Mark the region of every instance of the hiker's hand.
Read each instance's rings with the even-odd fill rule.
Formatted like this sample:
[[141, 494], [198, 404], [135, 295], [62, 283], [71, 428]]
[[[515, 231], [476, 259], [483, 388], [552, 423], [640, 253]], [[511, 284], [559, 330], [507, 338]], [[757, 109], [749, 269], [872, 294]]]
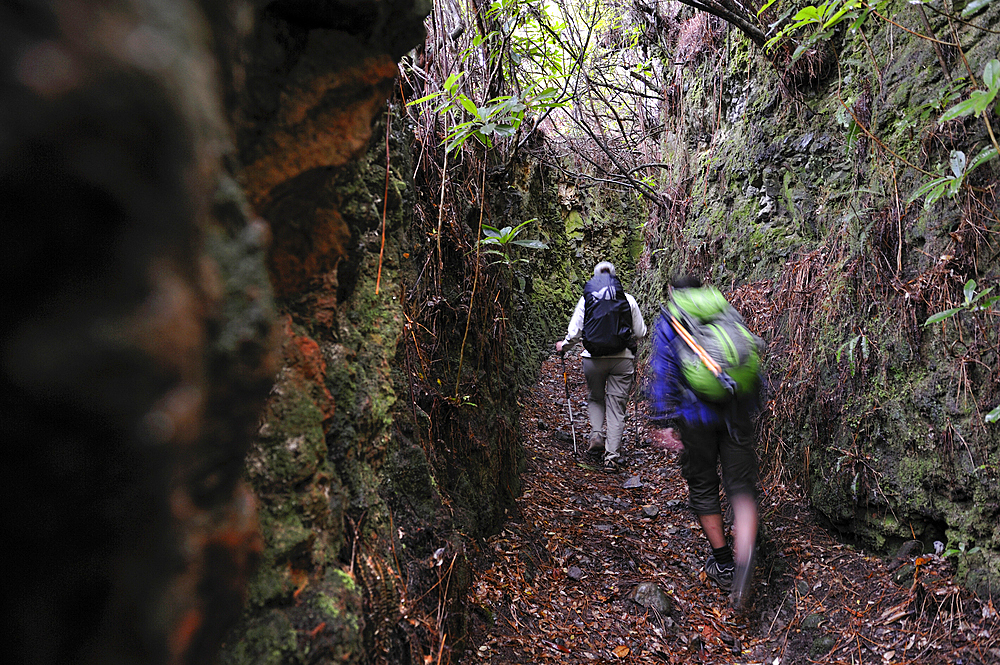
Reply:
[[654, 447], [664, 450], [674, 451], [678, 451], [682, 449], [683, 445], [680, 439], [674, 429], [669, 427], [664, 429], [657, 429], [652, 431], [651, 435]]
[[564, 340], [561, 340], [556, 342], [555, 347], [557, 352], [561, 354], [563, 353], [563, 348], [565, 344]]

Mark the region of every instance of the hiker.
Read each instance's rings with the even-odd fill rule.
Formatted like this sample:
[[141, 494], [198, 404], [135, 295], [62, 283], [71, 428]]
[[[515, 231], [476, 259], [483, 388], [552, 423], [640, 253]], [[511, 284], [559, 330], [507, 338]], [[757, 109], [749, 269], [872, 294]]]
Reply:
[[556, 343], [556, 351], [563, 353], [581, 340], [585, 349], [581, 353], [584, 373], [589, 388], [588, 409], [591, 431], [588, 441], [588, 454], [594, 457], [603, 457], [603, 467], [606, 472], [616, 473], [620, 466], [620, 447], [629, 392], [635, 375], [635, 353], [639, 341], [646, 336], [647, 329], [635, 298], [626, 293], [616, 276], [615, 268], [610, 262], [602, 261], [595, 266], [593, 278], [587, 282], [570, 320], [565, 338]]
[[[672, 448], [678, 432], [683, 449], [680, 456], [681, 469], [689, 488], [689, 501], [713, 550], [705, 565], [706, 575], [725, 591], [730, 592], [731, 606], [740, 610], [747, 599], [753, 568], [758, 519], [757, 498], [758, 465], [754, 447], [753, 419], [759, 407], [761, 382], [758, 370], [760, 339], [747, 330], [741, 317], [716, 288], [704, 286], [697, 277], [684, 277], [672, 283], [672, 292], [656, 324], [652, 341], [650, 400], [652, 421], [661, 427], [653, 436], [662, 448]], [[721, 462], [723, 485], [734, 512], [733, 549], [727, 540], [721, 509], [717, 465]], [[707, 364], [684, 338], [694, 341], [710, 357]], [[711, 361], [720, 358], [721, 379], [712, 373]], [[677, 431], [663, 426], [666, 422], [675, 422]], [[720, 347], [728, 347], [729, 357], [717, 351]], [[713, 344], [713, 337], [724, 339], [724, 344]], [[734, 358], [737, 354], [746, 361], [741, 364]]]

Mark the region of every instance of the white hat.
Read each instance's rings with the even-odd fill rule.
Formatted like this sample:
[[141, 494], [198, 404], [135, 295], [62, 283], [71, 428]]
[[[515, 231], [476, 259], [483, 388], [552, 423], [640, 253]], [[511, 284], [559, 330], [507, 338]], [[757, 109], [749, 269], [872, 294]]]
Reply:
[[602, 272], [608, 272], [613, 278], [616, 274], [614, 265], [611, 263], [606, 261], [602, 261], [595, 266], [594, 271], [594, 276], [598, 275]]

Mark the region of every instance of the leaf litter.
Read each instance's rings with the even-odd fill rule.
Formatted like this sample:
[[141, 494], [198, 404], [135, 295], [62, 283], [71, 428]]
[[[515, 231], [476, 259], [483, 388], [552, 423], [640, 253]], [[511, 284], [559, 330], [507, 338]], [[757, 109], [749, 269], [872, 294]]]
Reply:
[[[476, 646], [465, 653], [464, 663], [692, 663], [778, 665], [841, 663], [896, 665], [974, 665], [1000, 662], [1000, 618], [993, 604], [955, 583], [953, 561], [916, 549], [885, 559], [838, 541], [816, 523], [799, 488], [776, 483], [762, 488], [758, 560], [750, 605], [737, 615], [702, 570], [709, 550], [693, 512], [687, 506], [687, 486], [679, 472], [678, 453], [655, 446], [640, 413], [644, 406], [630, 402], [621, 452], [626, 463], [621, 474], [605, 474], [583, 451], [574, 456], [559, 358], [545, 361], [538, 382], [524, 404], [521, 423], [527, 460], [523, 492], [502, 532], [484, 542], [473, 585], [471, 638]], [[586, 385], [576, 358], [568, 375], [578, 444], [587, 440]]]

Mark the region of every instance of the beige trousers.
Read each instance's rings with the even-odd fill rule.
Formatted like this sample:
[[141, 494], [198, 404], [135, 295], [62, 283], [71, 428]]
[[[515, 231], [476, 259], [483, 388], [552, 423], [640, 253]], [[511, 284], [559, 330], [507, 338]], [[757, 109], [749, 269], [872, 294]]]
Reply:
[[591, 426], [591, 443], [596, 439], [595, 434], [602, 434], [604, 439], [604, 460], [614, 460], [620, 456], [619, 450], [624, 428], [627, 402], [629, 393], [635, 375], [635, 360], [631, 358], [589, 358], [583, 357], [583, 368], [589, 390], [588, 403], [588, 414]]

